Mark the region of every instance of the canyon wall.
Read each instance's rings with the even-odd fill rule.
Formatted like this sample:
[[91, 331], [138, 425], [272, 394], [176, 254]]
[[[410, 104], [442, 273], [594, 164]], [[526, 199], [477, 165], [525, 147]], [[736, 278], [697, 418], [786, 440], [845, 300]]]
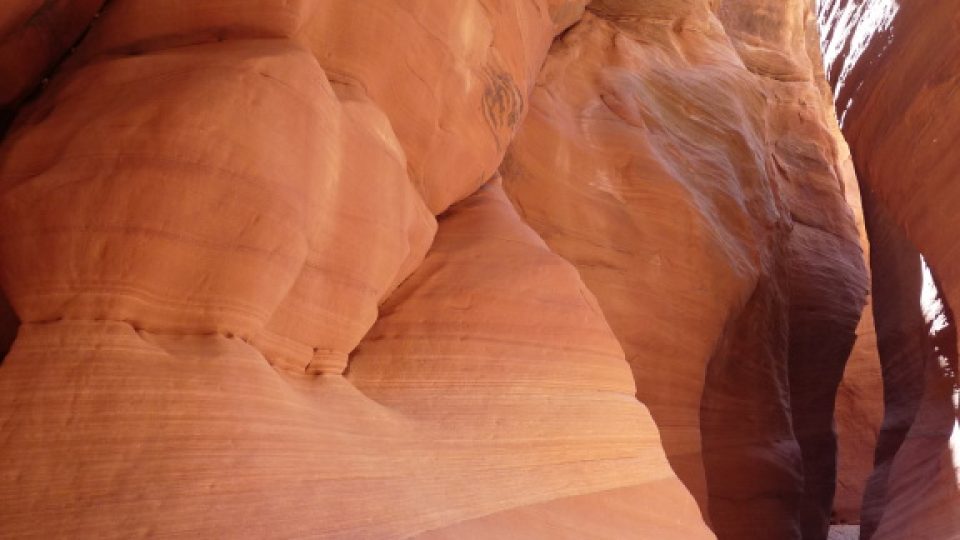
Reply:
[[0, 9], [0, 105], [12, 115], [0, 148], [0, 285], [11, 307], [2, 327], [15, 338], [0, 368], [0, 537], [174, 535], [205, 537], [444, 538], [825, 538], [838, 474], [833, 409], [867, 295], [860, 230], [847, 200], [853, 177], [820, 64], [815, 10], [809, 1], [480, 0], [332, 1], [152, 0], [53, 2], [18, 0]]
[[883, 367], [885, 413], [876, 453], [876, 464], [864, 500], [862, 538], [960, 538], [960, 494], [958, 409], [957, 342], [951, 307], [960, 301], [960, 267], [956, 234], [960, 221], [954, 209], [960, 197], [956, 179], [960, 170], [960, 159], [951, 144], [957, 141], [960, 100], [955, 91], [960, 71], [957, 7], [954, 2], [918, 2], [829, 0], [821, 3], [819, 13], [828, 72], [836, 93], [837, 111], [850, 146], [864, 194], [864, 204], [870, 238], [876, 335]]
[[[650, 407], [675, 471], [701, 503], [716, 531], [725, 538], [791, 538], [801, 532], [813, 539], [826, 533], [835, 482], [833, 401], [863, 304], [864, 274], [856, 227], [843, 198], [844, 181], [854, 181], [842, 167], [842, 151], [821, 82], [812, 13], [802, 1], [775, 8], [729, 2], [715, 15], [702, 3], [658, 3], [643, 7], [627, 2], [595, 2], [583, 20], [554, 45], [531, 97], [531, 109], [502, 166], [505, 185], [523, 215], [552, 248], [574, 264], [597, 297], [632, 366], [640, 399]], [[755, 27], [755, 11], [766, 12], [770, 19]]]
[[[856, 330], [857, 337], [850, 355], [837, 393], [834, 420], [838, 438], [837, 459], [837, 482], [834, 503], [833, 522], [840, 524], [861, 524], [862, 505], [866, 487], [874, 466], [873, 459], [884, 414], [884, 391], [882, 370], [878, 351], [872, 298], [870, 294]], [[853, 172], [846, 177], [847, 199], [854, 211], [865, 259], [869, 264], [870, 250], [860, 192]], [[845, 161], [847, 167], [853, 168], [852, 161], [849, 157]]]

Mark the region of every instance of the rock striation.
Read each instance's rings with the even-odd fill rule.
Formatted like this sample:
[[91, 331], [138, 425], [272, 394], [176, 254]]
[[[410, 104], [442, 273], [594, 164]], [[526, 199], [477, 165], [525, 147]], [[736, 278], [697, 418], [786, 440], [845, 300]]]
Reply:
[[[943, 506], [937, 487], [917, 499], [915, 483], [938, 475], [942, 447], [926, 444], [927, 435], [942, 436], [946, 387], [930, 354], [890, 362], [896, 329], [924, 313], [889, 308], [916, 293], [919, 255], [882, 238], [907, 216], [869, 201], [863, 212], [870, 237], [877, 352], [870, 340], [864, 227], [851, 157], [839, 131], [821, 60], [816, 8], [809, 0], [531, 0], [328, 0], [118, 0], [73, 2], [16, 0], [0, 8], [0, 104], [8, 117], [0, 146], [0, 289], [0, 537], [473, 538], [825, 539], [832, 520], [857, 521], [882, 398], [887, 407], [864, 509], [864, 531], [912, 531], [916, 520], [950, 532], [950, 520], [922, 517]], [[930, 260], [949, 300], [953, 284], [946, 248]], [[952, 333], [922, 342], [947, 356]]]
[[955, 255], [957, 219], [952, 209], [960, 193], [954, 180], [960, 168], [956, 155], [946, 145], [956, 138], [958, 102], [954, 90], [960, 67], [957, 63], [960, 41], [957, 37], [955, 8], [945, 3], [921, 5], [895, 1], [869, 3], [836, 0], [823, 2], [819, 10], [829, 77], [836, 91], [837, 111], [850, 146], [864, 193], [864, 203], [872, 249], [874, 314], [883, 372], [885, 412], [876, 455], [876, 466], [864, 498], [862, 538], [954, 538], [960, 535], [960, 484], [956, 449], [960, 440], [957, 403], [960, 386], [957, 373], [956, 334], [950, 306], [960, 301], [960, 266]]
[[[493, 184], [470, 196], [494, 173], [524, 110], [524, 96], [555, 34], [576, 20], [584, 6], [575, 2], [499, 3], [395, 3], [369, 15], [352, 2], [206, 2], [111, 2], [39, 96], [21, 110], [2, 145], [2, 289], [22, 322], [0, 378], [0, 422], [3, 426], [2, 536], [26, 537], [173, 534], [208, 537], [404, 537], [489, 514], [558, 499], [622, 489], [638, 501], [655, 491], [673, 515], [658, 533], [687, 538], [712, 537], [664, 458], [655, 424], [634, 396], [634, 384], [618, 343], [573, 267], [547, 249]], [[623, 523], [637, 523], [626, 507]]]
[[[862, 502], [869, 477], [873, 470], [873, 460], [884, 413], [884, 392], [882, 371], [878, 349], [871, 293], [856, 331], [857, 337], [850, 355], [837, 393], [834, 419], [838, 442], [837, 455], [837, 481], [832, 520], [840, 527], [861, 523]], [[852, 171], [847, 177], [847, 199], [854, 211], [857, 225], [865, 251], [865, 259], [869, 265], [870, 252], [860, 191]], [[845, 163], [852, 168], [852, 161], [848, 158]]]
[[748, 25], [755, 7], [749, 3], [712, 12], [707, 3], [661, 3], [643, 7], [627, 2], [594, 2], [583, 20], [554, 45], [531, 97], [531, 109], [502, 166], [505, 185], [523, 215], [554, 250], [575, 264], [597, 297], [633, 368], [640, 399], [652, 409], [674, 470], [699, 501], [715, 531], [723, 538], [789, 537], [826, 535], [835, 480], [833, 401], [854, 336], [866, 285], [857, 231], [844, 197], [844, 171], [817, 69], [820, 57], [806, 37], [814, 16], [802, 2], [768, 10], [777, 26], [757, 31]]

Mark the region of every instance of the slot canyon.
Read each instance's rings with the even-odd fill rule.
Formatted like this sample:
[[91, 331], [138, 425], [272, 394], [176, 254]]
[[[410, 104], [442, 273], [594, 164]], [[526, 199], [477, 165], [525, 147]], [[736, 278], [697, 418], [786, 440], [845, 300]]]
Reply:
[[327, 539], [960, 540], [960, 387], [957, 334], [951, 308], [960, 301], [960, 0], [3, 0], [0, 17], [0, 538], [323, 538]]

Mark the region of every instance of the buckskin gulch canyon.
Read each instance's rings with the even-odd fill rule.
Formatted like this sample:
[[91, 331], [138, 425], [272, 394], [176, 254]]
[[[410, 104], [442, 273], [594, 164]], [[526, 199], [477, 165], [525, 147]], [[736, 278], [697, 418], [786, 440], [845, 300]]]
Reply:
[[0, 21], [0, 538], [328, 538], [333, 539], [960, 540], [957, 332], [951, 307], [960, 297], [960, 0], [2, 0]]

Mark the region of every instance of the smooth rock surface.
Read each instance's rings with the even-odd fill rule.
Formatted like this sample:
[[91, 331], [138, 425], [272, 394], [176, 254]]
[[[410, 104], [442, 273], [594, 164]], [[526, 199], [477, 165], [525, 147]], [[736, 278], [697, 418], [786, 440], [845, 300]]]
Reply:
[[[6, 432], [3, 493], [4, 533], [17, 537], [121, 535], [134, 531], [201, 536], [375, 538], [402, 537], [487, 514], [559, 498], [623, 488], [655, 496], [674, 516], [658, 528], [665, 538], [710, 538], [694, 503], [667, 466], [652, 419], [633, 397], [633, 384], [620, 348], [572, 266], [553, 254], [518, 218], [497, 185], [490, 185], [453, 209], [442, 221], [436, 243], [422, 265], [383, 307], [383, 316], [353, 356], [348, 381], [336, 374], [306, 378], [273, 369], [256, 349], [236, 338], [154, 334], [112, 321], [26, 324], [3, 368], [0, 409]], [[497, 317], [508, 298], [524, 327]], [[609, 508], [614, 519], [637, 523], [629, 505]], [[587, 516], [611, 504], [601, 496], [579, 509]]]
[[[837, 433], [837, 482], [833, 505], [832, 521], [840, 524], [861, 523], [862, 504], [869, 477], [873, 470], [877, 441], [884, 413], [884, 400], [883, 377], [879, 355], [871, 295], [868, 299], [856, 330], [857, 337], [850, 355], [837, 393], [834, 419]], [[869, 262], [869, 243], [866, 232], [860, 193], [855, 177], [851, 174], [845, 182], [847, 189], [847, 199], [854, 211], [862, 244], [865, 248], [864, 258]], [[847, 160], [848, 165], [852, 168], [852, 161]]]
[[[0, 353], [13, 341], [0, 370], [0, 537], [477, 538], [823, 539], [828, 534], [836, 477], [835, 399], [865, 301], [866, 275], [850, 190], [854, 175], [837, 128], [819, 57], [815, 12], [808, 0], [590, 0], [328, 0], [117, 0], [105, 3], [16, 0], [0, 7], [0, 74], [0, 106], [17, 113], [0, 143], [0, 288]], [[903, 447], [931, 469], [922, 434], [940, 429], [941, 409], [920, 405]], [[944, 392], [925, 363], [908, 383], [931, 397]], [[910, 459], [892, 459], [889, 486], [911, 485]], [[870, 398], [856, 396], [836, 417], [842, 428]]]
[[[583, 5], [560, 2], [530, 4], [517, 13], [509, 3], [445, 2], [445, 12], [413, 8], [395, 40], [378, 40], [379, 52], [342, 48], [384, 28], [375, 18], [357, 19], [352, 3], [318, 4], [114, 2], [37, 100], [24, 107], [2, 148], [0, 281], [23, 325], [0, 374], [0, 422], [4, 426], [0, 534], [19, 537], [179, 534], [209, 537], [403, 537], [509, 509], [621, 488], [656, 494], [677, 516], [657, 529], [668, 538], [712, 537], [664, 458], [656, 427], [639, 401], [620, 347], [576, 271], [523, 224], [495, 184], [445, 214], [443, 232], [427, 256], [437, 225], [432, 215], [487, 181], [523, 113], [523, 98], [508, 79], [534, 76], [553, 35], [576, 20]], [[400, 81], [383, 66], [396, 64], [396, 43], [420, 44], [403, 54], [437, 53], [446, 59], [431, 75], [444, 98], [424, 100], [423, 75], [406, 68]], [[445, 123], [448, 135], [434, 143], [425, 136], [437, 126], [403, 131], [404, 118]], [[339, 375], [371, 326], [375, 328], [355, 353], [349, 381]], [[600, 497], [580, 510], [587, 516], [610, 503]], [[399, 3], [390, 7], [383, 21], [402, 20]], [[638, 520], [628, 508], [613, 508], [625, 523]], [[350, 65], [373, 78], [342, 76]]]
[[[836, 0], [822, 2], [819, 12], [830, 79], [836, 91], [837, 109], [865, 194], [877, 225], [871, 233], [872, 250], [878, 249], [874, 234], [884, 239], [882, 262], [873, 264], [875, 275], [884, 265], [894, 277], [873, 287], [878, 341], [887, 340], [890, 345], [880, 347], [887, 409], [878, 449], [877, 466], [864, 502], [864, 538], [953, 538], [960, 535], [960, 486], [956, 449], [960, 436], [958, 404], [960, 392], [956, 353], [956, 338], [949, 307], [960, 302], [960, 259], [956, 255], [960, 220], [954, 210], [960, 198], [956, 179], [960, 171], [960, 159], [950, 146], [959, 133], [960, 99], [955, 91], [960, 71], [956, 7], [950, 3], [864, 2]], [[917, 303], [924, 287], [918, 259], [921, 254], [930, 266], [930, 282], [939, 283], [930, 297], [942, 301], [946, 326], [935, 333]], [[891, 297], [889, 308], [876, 308], [880, 291]]]
[[[853, 338], [866, 286], [857, 231], [843, 193], [842, 155], [818, 72], [817, 42], [807, 43], [813, 15], [801, 2], [769, 9], [780, 27], [753, 35], [753, 28], [736, 26], [750, 19], [751, 5], [728, 7], [716, 18], [704, 2], [640, 5], [619, 2], [591, 3], [589, 14], [554, 46], [531, 98], [531, 110], [501, 168], [508, 192], [523, 215], [555, 251], [574, 263], [596, 295], [633, 368], [640, 400], [648, 404], [660, 428], [671, 465], [700, 503], [721, 538], [795, 537], [804, 526], [826, 536], [834, 483], [832, 444], [833, 400]], [[775, 54], [800, 56], [781, 73], [771, 74], [761, 63]], [[742, 43], [731, 48], [726, 28]]]

